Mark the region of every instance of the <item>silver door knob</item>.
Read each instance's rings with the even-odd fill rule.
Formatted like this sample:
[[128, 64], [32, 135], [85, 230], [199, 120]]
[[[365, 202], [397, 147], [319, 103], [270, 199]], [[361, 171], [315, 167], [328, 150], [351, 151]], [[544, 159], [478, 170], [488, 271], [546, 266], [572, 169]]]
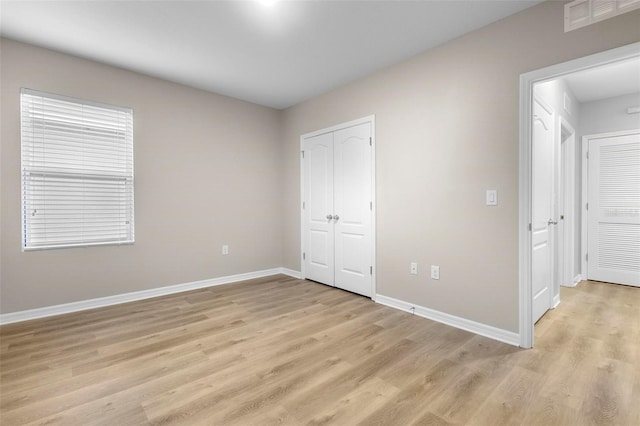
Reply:
[[329, 213], [326, 217], [326, 219], [330, 221], [331, 220], [333, 219], [333, 216], [330, 214]]
[[554, 221], [551, 219], [548, 220], [548, 225], [556, 225], [559, 223], [556, 221]]
[[335, 221], [338, 221], [339, 220], [339, 216], [337, 215], [336, 215], [333, 217]]

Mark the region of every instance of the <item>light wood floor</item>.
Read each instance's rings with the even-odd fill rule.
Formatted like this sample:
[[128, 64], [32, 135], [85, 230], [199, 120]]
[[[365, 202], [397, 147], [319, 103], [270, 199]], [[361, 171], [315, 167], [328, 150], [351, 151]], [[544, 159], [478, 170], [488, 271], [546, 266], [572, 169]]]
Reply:
[[482, 425], [524, 424], [553, 425], [584, 425], [595, 424], [640, 425], [640, 289], [585, 281], [574, 289], [562, 289], [562, 305], [547, 314], [536, 326], [536, 349], [523, 350], [376, 304], [367, 299], [318, 284], [278, 276], [46, 319], [0, 327], [0, 422], [3, 426], [29, 424], [76, 425], [212, 424], [217, 425], [323, 424], [340, 425], [436, 425], [459, 424]]

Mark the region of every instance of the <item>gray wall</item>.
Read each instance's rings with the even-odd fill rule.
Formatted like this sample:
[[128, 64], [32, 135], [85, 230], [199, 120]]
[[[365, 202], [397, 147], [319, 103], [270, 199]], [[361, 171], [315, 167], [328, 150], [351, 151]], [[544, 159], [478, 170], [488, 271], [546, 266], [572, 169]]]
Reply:
[[[511, 331], [518, 331], [518, 143], [519, 77], [522, 73], [634, 42], [640, 41], [640, 10], [564, 34], [563, 29], [563, 1], [543, 3], [382, 71], [286, 110], [283, 117], [284, 199], [284, 266], [294, 269], [300, 268], [300, 236], [299, 135], [371, 114], [376, 114], [377, 277], [378, 293]], [[499, 206], [484, 206], [485, 189], [499, 190]], [[426, 270], [430, 264], [441, 265], [441, 280], [431, 281]], [[420, 274], [416, 277], [408, 274], [411, 261], [419, 262]]]
[[[281, 116], [278, 111], [24, 44], [2, 39], [1, 44], [1, 209], [1, 312], [6, 313], [281, 266], [281, 206], [279, 133]], [[21, 87], [29, 88], [134, 108], [134, 120], [136, 241], [135, 245], [62, 249], [22, 253], [20, 235], [20, 151], [19, 92]], [[222, 243], [230, 244], [231, 255], [221, 256]]]
[[579, 129], [581, 136], [602, 133], [634, 129], [640, 129], [640, 113], [628, 114], [626, 111], [628, 107], [640, 106], [640, 93], [636, 93], [581, 104], [581, 110], [582, 114], [580, 120]]

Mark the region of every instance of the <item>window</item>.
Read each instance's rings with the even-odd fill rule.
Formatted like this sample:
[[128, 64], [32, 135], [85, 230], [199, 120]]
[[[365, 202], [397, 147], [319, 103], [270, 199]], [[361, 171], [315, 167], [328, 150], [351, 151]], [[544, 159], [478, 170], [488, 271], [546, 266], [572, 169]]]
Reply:
[[132, 110], [40, 92], [22, 88], [21, 94], [22, 206], [23, 250], [78, 246], [134, 243], [134, 200]]

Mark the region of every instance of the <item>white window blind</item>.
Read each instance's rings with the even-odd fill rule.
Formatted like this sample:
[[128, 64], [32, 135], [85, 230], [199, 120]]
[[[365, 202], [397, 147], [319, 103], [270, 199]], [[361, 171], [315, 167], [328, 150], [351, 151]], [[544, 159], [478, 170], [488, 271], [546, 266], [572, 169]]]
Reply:
[[133, 113], [131, 109], [100, 104], [26, 89], [21, 89], [21, 125], [23, 246], [24, 250], [88, 245], [133, 243], [134, 237]]

